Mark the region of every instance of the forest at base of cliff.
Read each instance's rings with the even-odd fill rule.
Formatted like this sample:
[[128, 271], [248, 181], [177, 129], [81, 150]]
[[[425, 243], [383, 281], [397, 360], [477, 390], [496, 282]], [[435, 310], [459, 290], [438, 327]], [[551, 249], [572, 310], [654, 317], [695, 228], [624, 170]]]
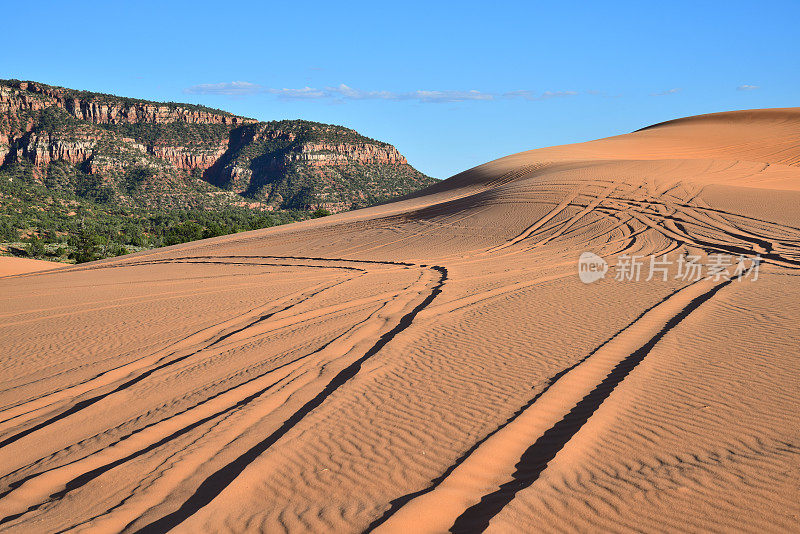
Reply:
[[327, 209], [259, 211], [242, 207], [230, 206], [219, 209], [171, 209], [149, 210], [125, 207], [112, 202], [89, 198], [50, 189], [29, 179], [31, 172], [23, 166], [16, 165], [0, 169], [0, 255], [10, 255], [55, 261], [80, 263], [135, 252], [141, 250], [245, 231], [269, 227], [329, 215]]

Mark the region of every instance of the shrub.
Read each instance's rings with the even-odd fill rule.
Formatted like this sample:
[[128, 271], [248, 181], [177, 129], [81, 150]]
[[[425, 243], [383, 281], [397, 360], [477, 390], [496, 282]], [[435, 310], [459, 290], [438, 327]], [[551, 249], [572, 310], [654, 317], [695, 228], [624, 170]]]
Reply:
[[29, 239], [27, 247], [27, 253], [29, 257], [36, 258], [40, 258], [45, 256], [46, 252], [43, 240], [35, 235]]

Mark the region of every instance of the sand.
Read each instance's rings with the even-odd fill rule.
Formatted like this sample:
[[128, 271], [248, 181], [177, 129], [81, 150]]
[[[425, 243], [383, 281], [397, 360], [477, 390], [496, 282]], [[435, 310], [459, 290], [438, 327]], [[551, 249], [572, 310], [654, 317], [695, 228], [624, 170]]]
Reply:
[[0, 277], [22, 274], [32, 272], [36, 272], [54, 269], [65, 266], [68, 264], [39, 260], [6, 256], [0, 256]]
[[[800, 128], [800, 108], [722, 113], [671, 121], [623, 136], [511, 155], [466, 171], [403, 201], [287, 226], [231, 235], [67, 268], [0, 279], [0, 530], [11, 532], [448, 532], [648, 531], [659, 532], [797, 531], [800, 520]], [[578, 257], [587, 250], [604, 258], [619, 273], [621, 254], [664, 257], [675, 264], [688, 253], [708, 262], [712, 253], [762, 259], [757, 280], [676, 279], [674, 270], [648, 281], [602, 279], [586, 285], [578, 277]]]

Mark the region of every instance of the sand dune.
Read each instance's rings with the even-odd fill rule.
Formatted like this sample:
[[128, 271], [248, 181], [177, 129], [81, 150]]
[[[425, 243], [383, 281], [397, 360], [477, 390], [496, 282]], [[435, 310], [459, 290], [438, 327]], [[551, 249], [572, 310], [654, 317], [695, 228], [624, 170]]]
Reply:
[[[472, 169], [399, 202], [287, 226], [233, 235], [66, 268], [0, 279], [0, 530], [11, 532], [276, 532], [329, 532], [796, 531], [800, 522], [800, 188], [800, 108], [721, 113], [675, 120], [622, 136], [514, 154]], [[761, 260], [757, 280], [721, 277], [677, 278], [677, 265], [688, 255], [712, 264], [716, 256]], [[669, 260], [666, 279], [615, 280], [628, 254]], [[578, 278], [578, 257], [592, 251], [611, 264], [606, 278], [586, 285]]]
[[35, 272], [49, 270], [65, 266], [64, 264], [53, 262], [25, 258], [11, 257], [0, 257], [0, 276], [9, 276], [31, 272]]

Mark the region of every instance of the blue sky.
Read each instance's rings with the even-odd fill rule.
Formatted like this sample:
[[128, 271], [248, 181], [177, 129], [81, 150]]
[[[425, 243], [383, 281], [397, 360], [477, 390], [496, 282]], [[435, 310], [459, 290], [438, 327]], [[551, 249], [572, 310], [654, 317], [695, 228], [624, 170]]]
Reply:
[[36, 80], [57, 85], [156, 100], [200, 103], [263, 120], [298, 118], [345, 125], [364, 134], [394, 144], [419, 170], [440, 178], [517, 151], [614, 135], [676, 117], [726, 110], [800, 105], [800, 2], [579, 2], [372, 2], [140, 2], [135, 4], [95, 2], [5, 4], [4, 46], [0, 52], [0, 77]]

